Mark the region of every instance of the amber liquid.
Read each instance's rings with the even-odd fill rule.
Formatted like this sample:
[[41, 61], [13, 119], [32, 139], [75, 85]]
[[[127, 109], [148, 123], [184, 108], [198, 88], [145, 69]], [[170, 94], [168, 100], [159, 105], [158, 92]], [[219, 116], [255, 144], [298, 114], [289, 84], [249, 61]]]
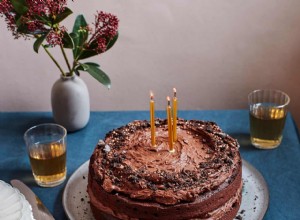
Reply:
[[281, 142], [282, 138], [282, 134], [285, 122], [286, 116], [285, 110], [266, 106], [261, 104], [257, 104], [250, 113], [250, 125], [251, 141], [253, 145], [259, 148], [266, 149], [271, 149], [277, 147]]
[[31, 147], [31, 151], [29, 156], [33, 174], [36, 181], [39, 185], [49, 187], [55, 186], [61, 183], [65, 180], [66, 174], [66, 149], [64, 144], [52, 143], [47, 143], [43, 144], [38, 144], [38, 147], [35, 146]]

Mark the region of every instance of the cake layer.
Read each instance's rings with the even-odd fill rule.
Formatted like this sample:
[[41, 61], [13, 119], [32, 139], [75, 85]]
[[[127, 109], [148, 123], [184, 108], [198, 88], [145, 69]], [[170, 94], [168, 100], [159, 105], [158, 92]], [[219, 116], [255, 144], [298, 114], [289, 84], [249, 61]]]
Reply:
[[89, 185], [88, 192], [90, 196], [92, 210], [96, 217], [101, 213], [105, 213], [109, 216], [118, 219], [157, 219], [166, 220], [171, 219], [176, 220], [197, 218], [198, 219], [226, 219], [227, 214], [231, 213], [235, 216], [240, 205], [241, 199], [241, 191], [242, 187], [241, 180], [241, 168], [232, 184], [231, 184], [224, 188], [224, 184], [217, 190], [213, 192], [208, 192], [200, 196], [193, 203], [184, 203], [171, 206], [162, 205], [157, 203], [134, 200], [123, 196], [120, 194], [110, 194], [101, 189], [98, 184], [89, 177]]

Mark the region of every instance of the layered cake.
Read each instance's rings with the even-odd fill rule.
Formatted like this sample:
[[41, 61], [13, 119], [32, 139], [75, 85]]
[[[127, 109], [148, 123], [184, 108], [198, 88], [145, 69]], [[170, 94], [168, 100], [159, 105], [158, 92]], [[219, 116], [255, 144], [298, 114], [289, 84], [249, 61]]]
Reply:
[[242, 180], [242, 164], [237, 141], [222, 131], [215, 123], [195, 120], [178, 119], [177, 134], [178, 139], [174, 144], [175, 152], [169, 152], [167, 120], [156, 119], [156, 146], [151, 145], [150, 125], [148, 121], [134, 121], [107, 134], [104, 140], [99, 141], [90, 159], [88, 183], [87, 189], [90, 199], [90, 205], [95, 219], [138, 219], [161, 220], [166, 219], [170, 220], [189, 219], [219, 219], [226, 220], [235, 218], [241, 202]]

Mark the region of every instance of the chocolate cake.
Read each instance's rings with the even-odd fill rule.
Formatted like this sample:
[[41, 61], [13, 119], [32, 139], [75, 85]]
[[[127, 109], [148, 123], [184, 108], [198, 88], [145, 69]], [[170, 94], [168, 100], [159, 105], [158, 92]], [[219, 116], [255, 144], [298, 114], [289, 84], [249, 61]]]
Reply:
[[234, 218], [239, 208], [241, 202], [242, 180], [242, 164], [237, 141], [223, 132], [215, 123], [195, 120], [178, 120], [177, 132], [178, 140], [174, 143], [175, 153], [169, 152], [167, 120], [156, 119], [156, 147], [151, 145], [150, 130], [150, 125], [148, 121], [134, 121], [107, 134], [104, 141], [100, 140], [90, 159], [88, 183], [87, 189], [90, 199], [90, 205], [95, 219], [145, 219], [158, 220], [169, 219], [175, 220], [184, 219], [220, 219], [225, 220]]

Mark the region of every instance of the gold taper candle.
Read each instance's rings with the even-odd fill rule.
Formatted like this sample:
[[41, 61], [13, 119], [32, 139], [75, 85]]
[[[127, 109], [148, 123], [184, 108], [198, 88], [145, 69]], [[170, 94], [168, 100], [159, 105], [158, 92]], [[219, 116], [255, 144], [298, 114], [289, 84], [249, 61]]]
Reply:
[[176, 88], [173, 88], [173, 94], [174, 92], [173, 101], [173, 141], [176, 142], [177, 140], [177, 99]]
[[151, 133], [151, 142], [152, 146], [156, 146], [155, 128], [155, 109], [154, 96], [152, 92], [150, 92], [150, 117]]
[[175, 151], [174, 149], [173, 140], [172, 123], [171, 107], [170, 102], [170, 97], [167, 97], [167, 103], [168, 101], [166, 112], [167, 110], [167, 116], [168, 128], [168, 132], [169, 146], [169, 150], [170, 152], [174, 152]]

